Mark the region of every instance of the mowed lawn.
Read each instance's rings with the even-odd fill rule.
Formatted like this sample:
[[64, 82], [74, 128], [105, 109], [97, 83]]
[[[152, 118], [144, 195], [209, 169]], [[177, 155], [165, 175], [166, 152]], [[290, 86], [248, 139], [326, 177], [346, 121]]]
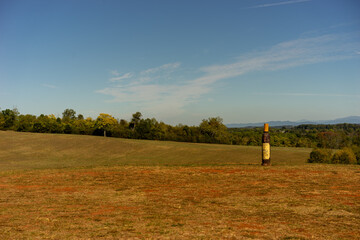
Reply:
[[88, 136], [24, 133], [0, 131], [0, 239], [360, 239], [360, 167], [356, 165], [323, 165], [306, 163], [310, 149], [283, 148], [272, 148], [272, 167], [261, 167], [261, 147], [252, 147], [166, 142], [119, 139]]

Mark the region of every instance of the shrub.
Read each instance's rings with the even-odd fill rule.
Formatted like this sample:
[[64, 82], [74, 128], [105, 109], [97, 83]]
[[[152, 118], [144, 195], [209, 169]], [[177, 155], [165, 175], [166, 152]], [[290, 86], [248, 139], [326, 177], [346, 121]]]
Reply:
[[330, 163], [331, 161], [331, 159], [332, 151], [328, 149], [314, 149], [310, 154], [310, 158], [308, 159], [308, 163]]
[[355, 155], [357, 161], [358, 162], [356, 163], [360, 165], [360, 146], [354, 146], [356, 145], [352, 146], [352, 149]]
[[357, 162], [356, 157], [353, 151], [349, 148], [345, 148], [336, 152], [333, 156], [331, 160], [331, 163], [338, 164], [356, 164]]
[[360, 166], [360, 151], [357, 151], [355, 155], [356, 156], [357, 164], [359, 164]]

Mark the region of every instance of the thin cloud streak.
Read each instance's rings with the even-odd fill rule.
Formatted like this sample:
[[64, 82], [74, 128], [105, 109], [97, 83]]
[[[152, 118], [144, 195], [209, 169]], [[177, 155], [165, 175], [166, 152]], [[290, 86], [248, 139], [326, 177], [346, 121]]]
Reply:
[[286, 1], [274, 3], [265, 4], [253, 6], [248, 8], [248, 9], [261, 8], [271, 7], [283, 5], [293, 4], [307, 2], [312, 1], [310, 0], [292, 0], [290, 1]]
[[[121, 81], [125, 79], [131, 78], [132, 77], [132, 73], [127, 73], [123, 75], [118, 77], [115, 77], [108, 79], [112, 82]], [[117, 75], [120, 75], [117, 73], [116, 71]]]
[[140, 73], [141, 75], [152, 74], [156, 73], [160, 71], [169, 71], [173, 70], [177, 68], [181, 65], [179, 62], [175, 62], [177, 63], [173, 63], [165, 64], [161, 66], [153, 68], [148, 69], [144, 71], [143, 71]]

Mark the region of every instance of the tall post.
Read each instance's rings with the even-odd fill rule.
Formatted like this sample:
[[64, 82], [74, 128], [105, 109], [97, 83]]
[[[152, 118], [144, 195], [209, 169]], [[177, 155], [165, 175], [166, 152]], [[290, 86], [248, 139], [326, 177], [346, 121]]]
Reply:
[[267, 166], [271, 165], [270, 158], [270, 138], [269, 129], [269, 125], [270, 124], [266, 123], [264, 125], [264, 130], [262, 138], [262, 164], [263, 166]]

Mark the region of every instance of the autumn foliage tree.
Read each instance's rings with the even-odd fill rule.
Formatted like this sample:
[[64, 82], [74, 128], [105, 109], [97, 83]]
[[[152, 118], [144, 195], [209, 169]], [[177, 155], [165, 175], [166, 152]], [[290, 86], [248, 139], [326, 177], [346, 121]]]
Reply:
[[106, 131], [110, 131], [111, 127], [119, 123], [117, 121], [115, 118], [108, 114], [104, 113], [100, 113], [100, 114], [96, 120], [95, 125], [97, 128], [98, 129], [103, 130], [104, 134], [104, 137], [106, 137]]

